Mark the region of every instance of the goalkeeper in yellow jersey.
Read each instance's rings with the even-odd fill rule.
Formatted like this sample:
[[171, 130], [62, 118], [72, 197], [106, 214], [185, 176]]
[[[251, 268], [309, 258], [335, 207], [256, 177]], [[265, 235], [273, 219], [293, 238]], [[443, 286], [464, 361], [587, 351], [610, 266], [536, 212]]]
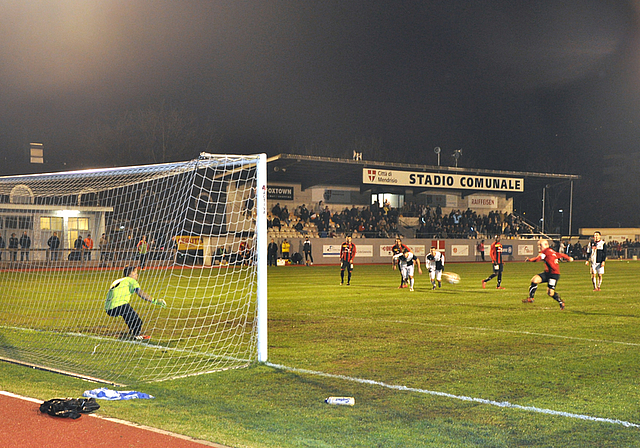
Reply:
[[116, 280], [112, 283], [108, 292], [105, 304], [105, 310], [108, 315], [112, 317], [122, 316], [130, 330], [130, 334], [133, 338], [138, 340], [149, 339], [149, 336], [141, 335], [142, 320], [133, 308], [129, 303], [133, 294], [137, 295], [144, 300], [162, 307], [166, 307], [166, 302], [161, 299], [154, 299], [148, 294], [141, 290], [138, 280], [138, 271], [136, 266], [126, 266], [123, 271], [124, 277]]

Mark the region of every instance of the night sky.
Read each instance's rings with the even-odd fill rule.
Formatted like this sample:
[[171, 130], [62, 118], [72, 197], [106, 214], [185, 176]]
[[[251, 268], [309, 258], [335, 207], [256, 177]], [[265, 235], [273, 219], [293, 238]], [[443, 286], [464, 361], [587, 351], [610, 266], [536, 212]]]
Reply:
[[[356, 148], [368, 159], [436, 165], [435, 146], [443, 147], [442, 164], [453, 164], [452, 151], [462, 148], [461, 167], [579, 174], [584, 177], [576, 191], [576, 211], [581, 225], [640, 225], [638, 214], [622, 211], [593, 184], [601, 183], [604, 156], [613, 152], [624, 158], [638, 152], [640, 113], [640, 48], [637, 1], [572, 0], [539, 2], [426, 0], [422, 1], [238, 1], [181, 1], [6, 0], [0, 4], [0, 174], [29, 173], [37, 169], [23, 162], [29, 141], [44, 142], [47, 171], [119, 165], [124, 160], [112, 146], [125, 146], [105, 130], [120, 129], [119, 138], [125, 140], [124, 122], [161, 111], [179, 115], [182, 132], [192, 131], [185, 146], [176, 145], [165, 159], [187, 160], [204, 150], [223, 153], [295, 153], [349, 158]], [[141, 149], [125, 161], [131, 164], [161, 162]]]

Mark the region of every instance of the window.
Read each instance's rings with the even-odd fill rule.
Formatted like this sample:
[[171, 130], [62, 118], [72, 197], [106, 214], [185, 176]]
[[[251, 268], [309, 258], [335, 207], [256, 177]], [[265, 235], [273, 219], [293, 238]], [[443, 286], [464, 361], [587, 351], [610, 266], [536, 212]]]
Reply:
[[85, 230], [85, 231], [89, 229], [89, 219], [87, 218], [74, 218], [70, 217], [69, 219], [68, 217], [68, 229], [71, 230]]
[[89, 219], [81, 217], [69, 217], [68, 219], [67, 226], [68, 228], [66, 241], [69, 248], [73, 248], [76, 240], [83, 231], [82, 237], [86, 236], [84, 232], [88, 231], [89, 225]]
[[[29, 230], [33, 229], [33, 216], [8, 216], [4, 218], [4, 227], [10, 229], [16, 229]], [[2, 228], [2, 222], [0, 217], [0, 228]]]
[[70, 231], [66, 232], [66, 239], [65, 244], [66, 242], [66, 247], [70, 249], [74, 248], [75, 242], [78, 236], [79, 232], [77, 231]]
[[59, 217], [40, 217], [40, 229], [42, 230], [61, 231], [63, 228], [63, 218]]
[[387, 200], [392, 208], [401, 208], [404, 204], [404, 194], [379, 193], [377, 194], [371, 194], [371, 202], [373, 205], [377, 199], [380, 208]]
[[18, 227], [18, 217], [16, 216], [9, 216], [5, 217], [5, 228], [10, 229], [17, 229]]
[[18, 228], [22, 230], [32, 230], [33, 228], [33, 217], [29, 216], [22, 216], [18, 217]]

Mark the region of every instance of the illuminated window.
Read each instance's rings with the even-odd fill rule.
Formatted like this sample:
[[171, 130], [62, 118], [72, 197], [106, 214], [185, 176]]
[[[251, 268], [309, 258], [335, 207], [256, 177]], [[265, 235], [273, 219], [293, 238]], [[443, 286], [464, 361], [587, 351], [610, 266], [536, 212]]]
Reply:
[[70, 248], [74, 248], [75, 242], [78, 236], [79, 232], [77, 231], [70, 231], [66, 232], [66, 247], [72, 249]]
[[47, 230], [58, 231], [62, 230], [63, 226], [63, 218], [59, 217], [40, 217], [40, 230]]
[[89, 219], [80, 217], [69, 217], [67, 223], [67, 229], [68, 227], [66, 242], [68, 248], [74, 248], [75, 242], [79, 235], [80, 235], [83, 231], [82, 237], [87, 235], [83, 233], [89, 229]]
[[377, 200], [380, 207], [382, 207], [386, 200], [392, 208], [401, 208], [404, 204], [404, 194], [379, 193], [377, 194], [371, 194], [371, 203], [374, 204]]
[[75, 218], [69, 217], [68, 220], [68, 229], [71, 230], [75, 230], [79, 231], [84, 230], [88, 230], [89, 228], [89, 219], [87, 218]]

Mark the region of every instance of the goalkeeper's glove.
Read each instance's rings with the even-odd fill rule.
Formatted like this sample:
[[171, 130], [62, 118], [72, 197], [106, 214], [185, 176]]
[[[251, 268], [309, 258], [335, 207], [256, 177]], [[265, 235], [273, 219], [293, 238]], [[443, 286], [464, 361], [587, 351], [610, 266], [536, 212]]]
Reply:
[[162, 308], [166, 308], [167, 304], [166, 303], [163, 299], [153, 299], [152, 302], [152, 304], [160, 306]]

